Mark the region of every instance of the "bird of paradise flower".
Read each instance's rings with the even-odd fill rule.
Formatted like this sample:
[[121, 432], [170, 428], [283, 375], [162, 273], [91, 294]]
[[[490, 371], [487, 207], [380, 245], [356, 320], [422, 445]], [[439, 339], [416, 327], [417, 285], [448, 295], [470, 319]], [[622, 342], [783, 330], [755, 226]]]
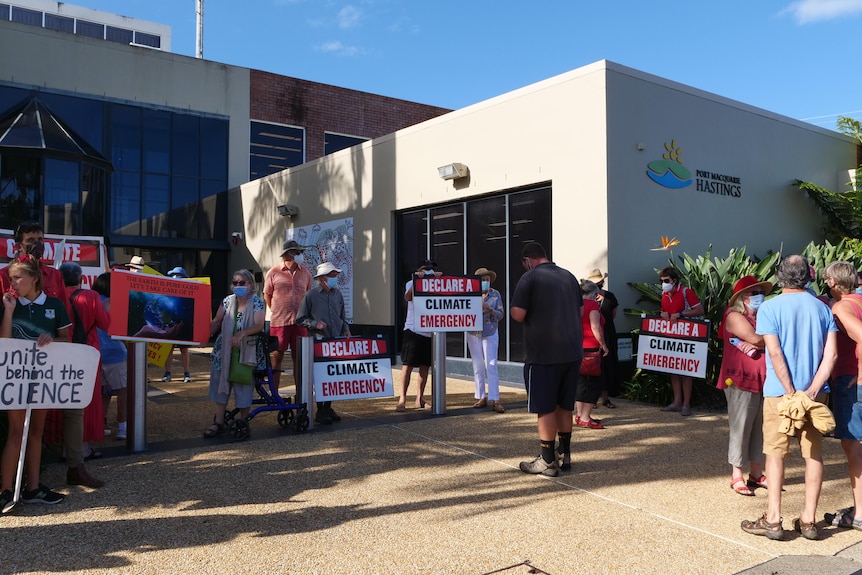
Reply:
[[672, 251], [672, 247], [679, 245], [679, 240], [675, 238], [669, 239], [668, 240], [668, 236], [661, 236], [661, 242], [662, 246], [657, 248], [651, 248], [651, 251]]

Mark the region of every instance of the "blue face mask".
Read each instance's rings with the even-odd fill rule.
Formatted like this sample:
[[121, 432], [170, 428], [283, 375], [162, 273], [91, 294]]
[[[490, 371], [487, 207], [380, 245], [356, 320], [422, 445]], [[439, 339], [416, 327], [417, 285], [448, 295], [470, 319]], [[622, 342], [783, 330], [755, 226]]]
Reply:
[[490, 281], [482, 281], [481, 284], [481, 290], [484, 292], [489, 290], [490, 288]]
[[862, 295], [862, 287], [858, 287], [855, 289], [855, 293], [858, 294]]
[[338, 281], [337, 277], [328, 277], [326, 281], [327, 286], [331, 289], [336, 289], [338, 286]]
[[765, 296], [761, 294], [759, 295], [753, 295], [749, 297], [748, 307], [753, 311], [757, 310], [765, 300]]
[[233, 288], [233, 292], [237, 297], [242, 298], [246, 297], [248, 294], [248, 287], [246, 286], [234, 286]]

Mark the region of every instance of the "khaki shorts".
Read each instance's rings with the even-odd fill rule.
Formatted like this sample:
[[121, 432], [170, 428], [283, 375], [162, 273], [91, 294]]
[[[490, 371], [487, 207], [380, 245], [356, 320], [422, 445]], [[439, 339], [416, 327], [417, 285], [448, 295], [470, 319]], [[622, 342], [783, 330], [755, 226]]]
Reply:
[[[763, 407], [763, 451], [765, 455], [785, 459], [789, 453], [791, 436], [778, 431], [782, 420], [779, 415], [777, 405], [784, 397], [765, 397]], [[810, 459], [822, 459], [822, 435], [813, 425], [810, 421], [806, 421], [804, 426], [796, 432], [795, 438], [798, 440], [802, 457]], [[820, 400], [821, 396], [816, 399]]]

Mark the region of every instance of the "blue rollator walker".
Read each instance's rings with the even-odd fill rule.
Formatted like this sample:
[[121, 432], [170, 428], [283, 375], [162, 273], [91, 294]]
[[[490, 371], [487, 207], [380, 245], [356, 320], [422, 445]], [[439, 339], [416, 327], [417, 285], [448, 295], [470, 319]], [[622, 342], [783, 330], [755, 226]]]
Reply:
[[[250, 435], [250, 421], [258, 414], [264, 412], [277, 411], [277, 422], [283, 428], [293, 427], [298, 432], [303, 432], [308, 429], [310, 421], [306, 403], [292, 403], [292, 397], [285, 398], [281, 396], [275, 386], [270, 356], [270, 350], [276, 338], [263, 333], [258, 338], [263, 338], [264, 352], [266, 359], [266, 369], [253, 371], [253, 384], [259, 397], [252, 402], [253, 406], [258, 404], [245, 418], [235, 418], [240, 410], [236, 408], [225, 412], [225, 423], [228, 427], [227, 433], [237, 440], [247, 439]], [[296, 387], [298, 393], [300, 383], [296, 381]]]

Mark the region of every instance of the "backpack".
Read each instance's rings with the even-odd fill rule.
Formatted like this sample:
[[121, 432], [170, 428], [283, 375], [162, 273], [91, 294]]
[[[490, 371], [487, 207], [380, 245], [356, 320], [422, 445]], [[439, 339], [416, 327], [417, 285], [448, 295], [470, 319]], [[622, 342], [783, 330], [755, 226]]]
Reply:
[[70, 297], [70, 305], [73, 315], [73, 328], [71, 336], [71, 343], [87, 344], [88, 340], [88, 335], [90, 330], [85, 329], [82, 321], [75, 306], [75, 296], [82, 290], [78, 288]]

